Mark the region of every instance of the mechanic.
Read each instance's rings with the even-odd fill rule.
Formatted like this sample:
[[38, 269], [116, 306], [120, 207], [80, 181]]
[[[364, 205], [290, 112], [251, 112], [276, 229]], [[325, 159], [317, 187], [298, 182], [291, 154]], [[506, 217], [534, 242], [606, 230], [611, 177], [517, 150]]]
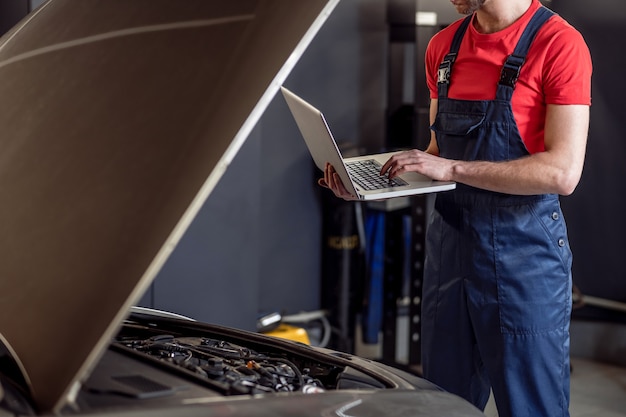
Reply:
[[[429, 43], [426, 56], [427, 81], [430, 92], [431, 141], [426, 151], [408, 150], [393, 156], [381, 169], [393, 177], [412, 170], [438, 180], [457, 181], [457, 190], [438, 194], [427, 233], [422, 312], [423, 376], [484, 410], [492, 388], [499, 416], [569, 416], [569, 328], [571, 308], [571, 253], [558, 196], [573, 193], [582, 174], [588, 132], [592, 65], [589, 49], [579, 32], [536, 0], [450, 0], [458, 12], [467, 15], [436, 34]], [[330, 188], [338, 198], [353, 199], [329, 164], [318, 184]]]

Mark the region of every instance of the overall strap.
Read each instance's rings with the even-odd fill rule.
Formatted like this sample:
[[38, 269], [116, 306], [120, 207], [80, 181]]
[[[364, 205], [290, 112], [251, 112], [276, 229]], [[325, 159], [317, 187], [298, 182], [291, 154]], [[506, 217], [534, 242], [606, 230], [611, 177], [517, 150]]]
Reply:
[[553, 16], [554, 12], [542, 5], [535, 13], [519, 40], [513, 53], [507, 57], [501, 72], [501, 76], [498, 85], [496, 97], [498, 99], [510, 101], [517, 81], [519, 77], [521, 69], [525, 61], [529, 49], [539, 30], [549, 18]]
[[472, 15], [465, 18], [457, 30], [454, 36], [449, 53], [444, 58], [439, 67], [438, 74], [438, 98], [447, 98], [451, 72], [453, 64], [457, 56], [464, 35], [472, 19]]

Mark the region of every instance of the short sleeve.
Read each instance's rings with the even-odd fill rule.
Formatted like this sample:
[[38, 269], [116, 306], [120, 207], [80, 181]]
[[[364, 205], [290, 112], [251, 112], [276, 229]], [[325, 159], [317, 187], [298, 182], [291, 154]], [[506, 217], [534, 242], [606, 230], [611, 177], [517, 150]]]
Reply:
[[545, 100], [547, 104], [568, 105], [574, 104], [591, 105], [591, 95], [592, 61], [589, 49], [582, 35], [571, 26], [565, 24], [564, 28], [556, 33], [551, 39], [547, 52], [544, 68], [544, 88]]

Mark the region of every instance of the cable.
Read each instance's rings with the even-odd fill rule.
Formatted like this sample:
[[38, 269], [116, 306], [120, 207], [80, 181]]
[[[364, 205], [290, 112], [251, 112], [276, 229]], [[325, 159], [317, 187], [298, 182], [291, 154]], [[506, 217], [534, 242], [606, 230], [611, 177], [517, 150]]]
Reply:
[[320, 321], [322, 325], [322, 337], [318, 344], [318, 347], [326, 347], [330, 341], [332, 330], [330, 323], [326, 316], [327, 312], [323, 310], [316, 310], [318, 311], [304, 312], [291, 315], [286, 315], [281, 318], [284, 323], [295, 324], [304, 324], [316, 321]]

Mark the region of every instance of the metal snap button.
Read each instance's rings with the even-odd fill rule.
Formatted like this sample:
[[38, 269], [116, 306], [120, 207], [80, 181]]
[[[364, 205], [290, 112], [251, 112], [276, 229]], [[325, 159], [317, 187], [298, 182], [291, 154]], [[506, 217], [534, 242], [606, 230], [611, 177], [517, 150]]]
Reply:
[[553, 212], [552, 215], [552, 219], [554, 220], [558, 220], [559, 218], [559, 213], [557, 212]]
[[564, 239], [563, 240], [562, 238], [558, 240], [558, 245], [561, 247], [565, 246], [566, 243]]

